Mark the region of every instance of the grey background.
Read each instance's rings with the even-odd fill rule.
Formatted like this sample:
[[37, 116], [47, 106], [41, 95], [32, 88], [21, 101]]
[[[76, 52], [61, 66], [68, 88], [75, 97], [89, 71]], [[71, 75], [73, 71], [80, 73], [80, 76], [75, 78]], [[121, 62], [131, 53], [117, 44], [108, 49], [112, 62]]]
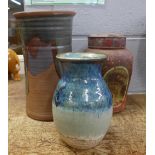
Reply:
[[88, 5], [78, 5], [56, 6], [28, 6], [28, 5], [24, 7], [25, 11], [48, 10], [71, 10], [76, 12], [76, 16], [74, 17], [73, 26], [73, 51], [82, 51], [87, 48], [88, 43], [87, 42], [87, 36], [91, 34], [114, 33], [124, 34], [127, 38], [127, 48], [133, 53], [134, 57], [133, 72], [129, 89], [129, 93], [141, 93], [145, 92], [146, 88], [146, 39], [145, 35], [146, 27], [146, 0], [106, 0], [105, 5], [94, 5], [96, 6]]

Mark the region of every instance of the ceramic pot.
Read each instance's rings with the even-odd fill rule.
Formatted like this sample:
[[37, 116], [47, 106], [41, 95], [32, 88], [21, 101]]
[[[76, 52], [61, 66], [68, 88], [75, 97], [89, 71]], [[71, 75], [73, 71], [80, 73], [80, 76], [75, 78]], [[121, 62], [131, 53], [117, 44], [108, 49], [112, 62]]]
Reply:
[[58, 80], [61, 73], [61, 69], [58, 63], [55, 58], [56, 54], [71, 51], [72, 35], [72, 20], [75, 13], [70, 11], [43, 11], [41, 12], [21, 12], [13, 14], [17, 20], [17, 27], [20, 33], [21, 38], [22, 42], [24, 59], [25, 64], [26, 84], [26, 90], [27, 98], [26, 107], [27, 115], [34, 119], [46, 121], [52, 121], [52, 114], [51, 107], [53, 93], [55, 89]]
[[111, 94], [107, 86], [102, 77], [101, 70], [101, 65], [102, 61], [106, 58], [105, 55], [101, 54], [69, 53], [64, 54], [59, 54], [55, 57], [62, 63], [64, 72], [61, 79], [59, 81], [54, 95], [53, 102], [53, 112], [54, 122], [62, 140], [72, 147], [80, 149], [87, 149], [95, 146], [102, 140], [106, 133], [109, 127], [112, 116], [112, 99]]
[[105, 64], [102, 69], [102, 73], [107, 84], [112, 94], [113, 98], [113, 102], [114, 112], [119, 112], [124, 110], [126, 106], [127, 94], [130, 81], [132, 72], [133, 57], [131, 52], [127, 49], [126, 48], [126, 39], [124, 36], [118, 35], [92, 35], [88, 37], [88, 47], [87, 52], [100, 53], [105, 54], [107, 57]]

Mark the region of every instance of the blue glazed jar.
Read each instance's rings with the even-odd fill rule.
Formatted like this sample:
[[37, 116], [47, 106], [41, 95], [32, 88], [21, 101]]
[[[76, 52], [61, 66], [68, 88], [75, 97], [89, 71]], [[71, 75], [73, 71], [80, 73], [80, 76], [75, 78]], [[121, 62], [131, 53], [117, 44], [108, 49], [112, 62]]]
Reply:
[[95, 146], [102, 140], [106, 133], [109, 127], [112, 116], [112, 97], [110, 92], [107, 86], [102, 77], [101, 72], [102, 65], [101, 64], [106, 57], [106, 56], [102, 54], [84, 53], [65, 53], [63, 54], [59, 54], [55, 57], [62, 63], [64, 73], [59, 81], [53, 97], [53, 114], [54, 122], [62, 140], [72, 147], [80, 149], [87, 149]]

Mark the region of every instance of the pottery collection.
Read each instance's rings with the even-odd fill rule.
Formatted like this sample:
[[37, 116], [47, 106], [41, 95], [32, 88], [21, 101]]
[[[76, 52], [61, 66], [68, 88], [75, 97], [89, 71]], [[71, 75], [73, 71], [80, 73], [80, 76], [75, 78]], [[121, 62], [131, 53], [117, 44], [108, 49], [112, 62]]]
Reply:
[[56, 54], [65, 52], [72, 51], [72, 46], [71, 48], [72, 40], [72, 20], [75, 13], [70, 11], [44, 11], [40, 12], [21, 12], [13, 14], [17, 20], [17, 26], [20, 33], [21, 38], [23, 46], [23, 52], [25, 65], [26, 81], [26, 90], [27, 98], [26, 107], [27, 115], [32, 118], [38, 120], [49, 121], [53, 120], [52, 115], [51, 105], [52, 101], [52, 97], [60, 75], [62, 71], [61, 67], [55, 58]]
[[101, 68], [102, 61], [106, 58], [104, 54], [74, 53], [66, 53], [64, 54], [58, 54], [56, 57], [62, 64], [64, 71], [63, 75], [59, 81], [53, 97], [53, 114], [55, 125], [58, 130], [63, 141], [65, 141], [69, 145], [76, 148], [81, 149], [87, 149], [96, 146], [103, 138], [107, 131], [109, 127], [112, 116], [112, 99], [111, 94], [107, 86], [102, 77], [101, 71], [102, 67]]
[[133, 58], [129, 51], [125, 48], [126, 38], [121, 36], [115, 36], [111, 35], [103, 36], [90, 36], [88, 39], [88, 44], [89, 48], [84, 52], [72, 52], [72, 20], [75, 13], [71, 11], [41, 11], [39, 12], [19, 12], [14, 14], [17, 20], [17, 27], [21, 37], [24, 57], [26, 82], [26, 111], [28, 116], [34, 119], [44, 121], [49, 121], [53, 120], [62, 140], [72, 147], [80, 149], [89, 149], [99, 144], [107, 132], [111, 122], [113, 110], [116, 112], [123, 110], [125, 108], [127, 92], [132, 72], [132, 64]]
[[112, 94], [113, 98], [113, 102], [114, 112], [119, 112], [124, 110], [126, 106], [127, 94], [132, 72], [133, 57], [131, 52], [127, 49], [126, 48], [126, 39], [124, 36], [113, 34], [110, 34], [106, 35], [92, 35], [88, 37], [88, 48], [85, 52], [100, 53], [104, 54], [108, 57], [104, 63], [102, 70], [103, 77], [107, 84]]

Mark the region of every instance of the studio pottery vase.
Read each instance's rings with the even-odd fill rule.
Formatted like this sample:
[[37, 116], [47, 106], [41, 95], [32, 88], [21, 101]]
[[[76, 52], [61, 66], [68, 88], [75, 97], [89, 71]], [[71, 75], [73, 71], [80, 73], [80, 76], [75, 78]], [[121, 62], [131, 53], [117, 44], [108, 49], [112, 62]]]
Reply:
[[112, 116], [112, 99], [111, 94], [107, 86], [102, 77], [101, 70], [101, 65], [102, 61], [106, 58], [104, 54], [74, 53], [67, 53], [65, 54], [58, 54], [56, 57], [62, 64], [64, 72], [60, 80], [59, 81], [53, 97], [53, 112], [54, 122], [62, 140], [72, 147], [80, 149], [87, 149], [96, 146], [102, 140], [106, 133], [109, 127]]
[[53, 93], [57, 84], [57, 82], [62, 71], [61, 67], [55, 58], [56, 54], [71, 51], [72, 35], [72, 20], [75, 13], [70, 11], [42, 11], [40, 12], [21, 12], [13, 14], [17, 20], [17, 27], [21, 37], [23, 49], [24, 60], [25, 64], [26, 86], [26, 110], [28, 116], [34, 119], [45, 121], [52, 121], [52, 104], [51, 106], [52, 101]]

